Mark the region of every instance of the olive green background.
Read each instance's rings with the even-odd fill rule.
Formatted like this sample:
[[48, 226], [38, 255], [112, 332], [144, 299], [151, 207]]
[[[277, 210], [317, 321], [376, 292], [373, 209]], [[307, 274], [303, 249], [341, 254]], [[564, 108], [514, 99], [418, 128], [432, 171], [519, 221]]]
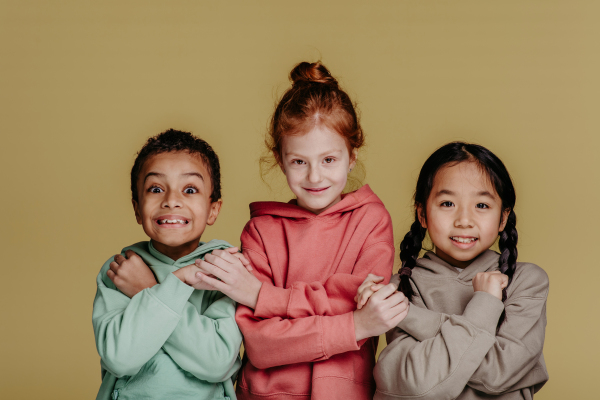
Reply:
[[123, 247], [146, 237], [134, 221], [127, 179], [135, 154], [147, 138], [171, 127], [194, 132], [214, 146], [222, 161], [224, 205], [216, 225], [206, 231], [204, 239], [219, 238], [238, 244], [240, 231], [249, 217], [248, 202], [291, 198], [280, 173], [267, 178], [270, 188], [261, 181], [258, 165], [268, 120], [279, 95], [289, 86], [287, 75], [296, 62], [322, 60], [358, 104], [369, 146], [360, 153], [368, 182], [391, 212], [398, 244], [411, 222], [411, 198], [419, 169], [428, 155], [446, 142], [459, 139], [486, 145], [504, 161], [516, 182], [520, 260], [537, 263], [549, 273], [551, 283], [545, 353], [551, 379], [536, 399], [596, 398], [593, 381], [597, 379], [600, 350], [597, 288], [600, 275], [594, 252], [599, 243], [600, 149], [600, 4], [595, 1], [300, 1], [103, 1], [0, 1], [0, 135], [2, 280], [0, 294], [0, 398], [93, 399], [100, 384], [99, 358], [95, 349], [91, 320], [96, 275], [104, 261]]

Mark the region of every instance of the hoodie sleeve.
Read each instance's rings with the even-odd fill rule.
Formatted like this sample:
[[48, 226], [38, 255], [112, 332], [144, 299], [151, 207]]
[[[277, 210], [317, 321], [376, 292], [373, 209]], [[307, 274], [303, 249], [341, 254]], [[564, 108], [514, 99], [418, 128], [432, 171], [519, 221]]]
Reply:
[[193, 289], [187, 285], [181, 286], [181, 281], [171, 273], [162, 283], [141, 291], [130, 299], [118, 290], [106, 275], [112, 257], [103, 266], [97, 278], [97, 292], [94, 301], [92, 319], [97, 349], [104, 367], [112, 374], [117, 377], [136, 374], [147, 361], [154, 356], [167, 340], [178, 324]]
[[[386, 210], [378, 221], [369, 234], [357, 259], [351, 274], [337, 273], [328, 278], [324, 283], [318, 282], [295, 282], [288, 288], [283, 288], [273, 285], [271, 278], [261, 288], [254, 313], [255, 316], [266, 319], [276, 317], [289, 318], [293, 319], [319, 315], [324, 316], [330, 316], [350, 312], [356, 309], [354, 298], [360, 285], [369, 273], [384, 277], [384, 283], [388, 282], [391, 276], [394, 259], [393, 230], [389, 215]], [[249, 249], [250, 257], [260, 257], [262, 244], [250, 230], [243, 238], [244, 247]], [[270, 272], [263, 269], [263, 273], [270, 274]]]
[[357, 274], [336, 274], [323, 284], [311, 284], [295, 285], [287, 290], [275, 287], [273, 273], [265, 253], [260, 236], [251, 221], [242, 234], [244, 253], [250, 260], [258, 277], [263, 283], [256, 310], [240, 305], [236, 314], [236, 319], [243, 334], [245, 348], [253, 365], [262, 369], [281, 365], [325, 360], [336, 354], [358, 350], [360, 344], [356, 342], [353, 315], [356, 305], [353, 299], [357, 289], [369, 272], [375, 270], [389, 279], [393, 263], [393, 245], [384, 241], [374, 243], [363, 250], [360, 264], [354, 268]]
[[[439, 327], [433, 335], [433, 324], [417, 328], [408, 326], [414, 319], [407, 318], [388, 334], [388, 346], [381, 355], [374, 371], [378, 392], [399, 397], [418, 397], [422, 399], [454, 399], [468, 386], [479, 391], [494, 395], [539, 384], [545, 382], [544, 374], [529, 374], [541, 358], [545, 321], [545, 301], [547, 294], [547, 279], [540, 279], [539, 273], [537, 277], [531, 277], [520, 283], [518, 275], [513, 278], [514, 289], [506, 304], [485, 292], [476, 292], [461, 315], [449, 315], [431, 312], [422, 314], [432, 322], [439, 316]], [[504, 308], [508, 317], [496, 335], [496, 325]], [[420, 340], [406, 332], [417, 332], [422, 336]], [[410, 314], [419, 308], [412, 304]]]
[[181, 315], [181, 319], [162, 347], [179, 366], [199, 379], [210, 382], [221, 382], [227, 380], [242, 366], [238, 356], [242, 339], [241, 334], [235, 320], [235, 302], [219, 292], [205, 292], [206, 300], [210, 304], [201, 315], [191, 302], [187, 302]]

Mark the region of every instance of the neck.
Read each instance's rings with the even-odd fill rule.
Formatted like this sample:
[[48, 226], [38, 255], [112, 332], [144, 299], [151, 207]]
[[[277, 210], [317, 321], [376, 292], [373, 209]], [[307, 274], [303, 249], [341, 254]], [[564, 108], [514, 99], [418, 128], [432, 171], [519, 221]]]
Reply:
[[172, 246], [161, 243], [151, 239], [152, 244], [156, 250], [170, 258], [175, 261], [185, 256], [190, 254], [198, 247], [199, 239], [176, 246]]

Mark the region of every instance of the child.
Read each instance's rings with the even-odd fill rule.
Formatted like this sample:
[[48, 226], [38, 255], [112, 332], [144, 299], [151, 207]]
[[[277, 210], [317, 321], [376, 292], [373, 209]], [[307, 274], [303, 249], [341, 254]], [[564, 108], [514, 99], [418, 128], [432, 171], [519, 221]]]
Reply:
[[206, 142], [186, 132], [170, 130], [149, 139], [137, 156], [131, 174], [132, 201], [137, 221], [152, 240], [131, 245], [104, 264], [97, 278], [97, 290], [93, 310], [93, 326], [102, 369], [102, 382], [97, 399], [222, 399], [235, 398], [232, 380], [241, 363], [238, 355], [241, 342], [241, 335], [235, 321], [235, 302], [221, 293], [201, 290], [202, 285], [194, 273], [199, 269], [192, 263], [217, 248], [235, 252], [227, 242], [216, 240], [205, 243], [199, 241], [206, 226], [214, 223], [221, 209], [220, 169], [217, 155]]
[[[411, 301], [408, 316], [387, 334], [388, 345], [380, 357], [374, 372], [377, 385], [376, 399], [418, 398], [423, 399], [531, 399], [548, 379], [542, 352], [546, 325], [546, 302], [549, 284], [547, 274], [538, 266], [528, 263], [517, 263], [517, 234], [514, 208], [516, 198], [511, 178], [502, 162], [490, 151], [478, 145], [457, 142], [445, 145], [431, 155], [420, 172], [415, 193], [415, 220], [400, 246], [403, 266], [393, 280]], [[359, 307], [379, 286], [370, 286], [379, 279], [370, 276], [359, 290]], [[428, 232], [435, 249], [418, 258], [426, 232]], [[499, 235], [500, 254], [489, 250]]]
[[[377, 196], [366, 185], [354, 192], [342, 194], [349, 173], [355, 165], [358, 150], [363, 144], [363, 134], [352, 102], [323, 64], [302, 62], [291, 71], [292, 87], [284, 94], [273, 115], [270, 128], [269, 149], [285, 175], [289, 186], [296, 198], [288, 203], [260, 202], [250, 204], [251, 218], [241, 236], [244, 255], [250, 260], [260, 280], [245, 271], [236, 260], [213, 259], [197, 263], [206, 274], [217, 276], [218, 280], [205, 275], [203, 279], [239, 302], [236, 319], [244, 336], [245, 356], [236, 388], [239, 399], [371, 399], [375, 389], [372, 375], [378, 336], [399, 322], [406, 314], [408, 303], [392, 284], [374, 295], [368, 308], [356, 310], [354, 294], [369, 272], [376, 273], [389, 280], [393, 266], [394, 246], [390, 216]], [[389, 304], [396, 305], [385, 318], [373, 319], [373, 308]], [[238, 295], [244, 289], [248, 295]]]

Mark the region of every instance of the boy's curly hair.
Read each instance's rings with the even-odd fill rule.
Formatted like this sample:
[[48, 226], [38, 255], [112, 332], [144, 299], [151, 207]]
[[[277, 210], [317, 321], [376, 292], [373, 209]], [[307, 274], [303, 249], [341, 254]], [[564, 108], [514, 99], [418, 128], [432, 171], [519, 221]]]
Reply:
[[221, 197], [221, 187], [220, 166], [218, 156], [209, 144], [205, 141], [187, 132], [170, 129], [148, 139], [142, 148], [138, 153], [131, 171], [131, 185], [132, 199], [139, 202], [138, 195], [137, 184], [139, 175], [142, 168], [147, 159], [152, 156], [163, 153], [172, 152], [186, 151], [192, 154], [196, 154], [201, 157], [210, 175], [212, 185], [211, 202], [218, 201]]

